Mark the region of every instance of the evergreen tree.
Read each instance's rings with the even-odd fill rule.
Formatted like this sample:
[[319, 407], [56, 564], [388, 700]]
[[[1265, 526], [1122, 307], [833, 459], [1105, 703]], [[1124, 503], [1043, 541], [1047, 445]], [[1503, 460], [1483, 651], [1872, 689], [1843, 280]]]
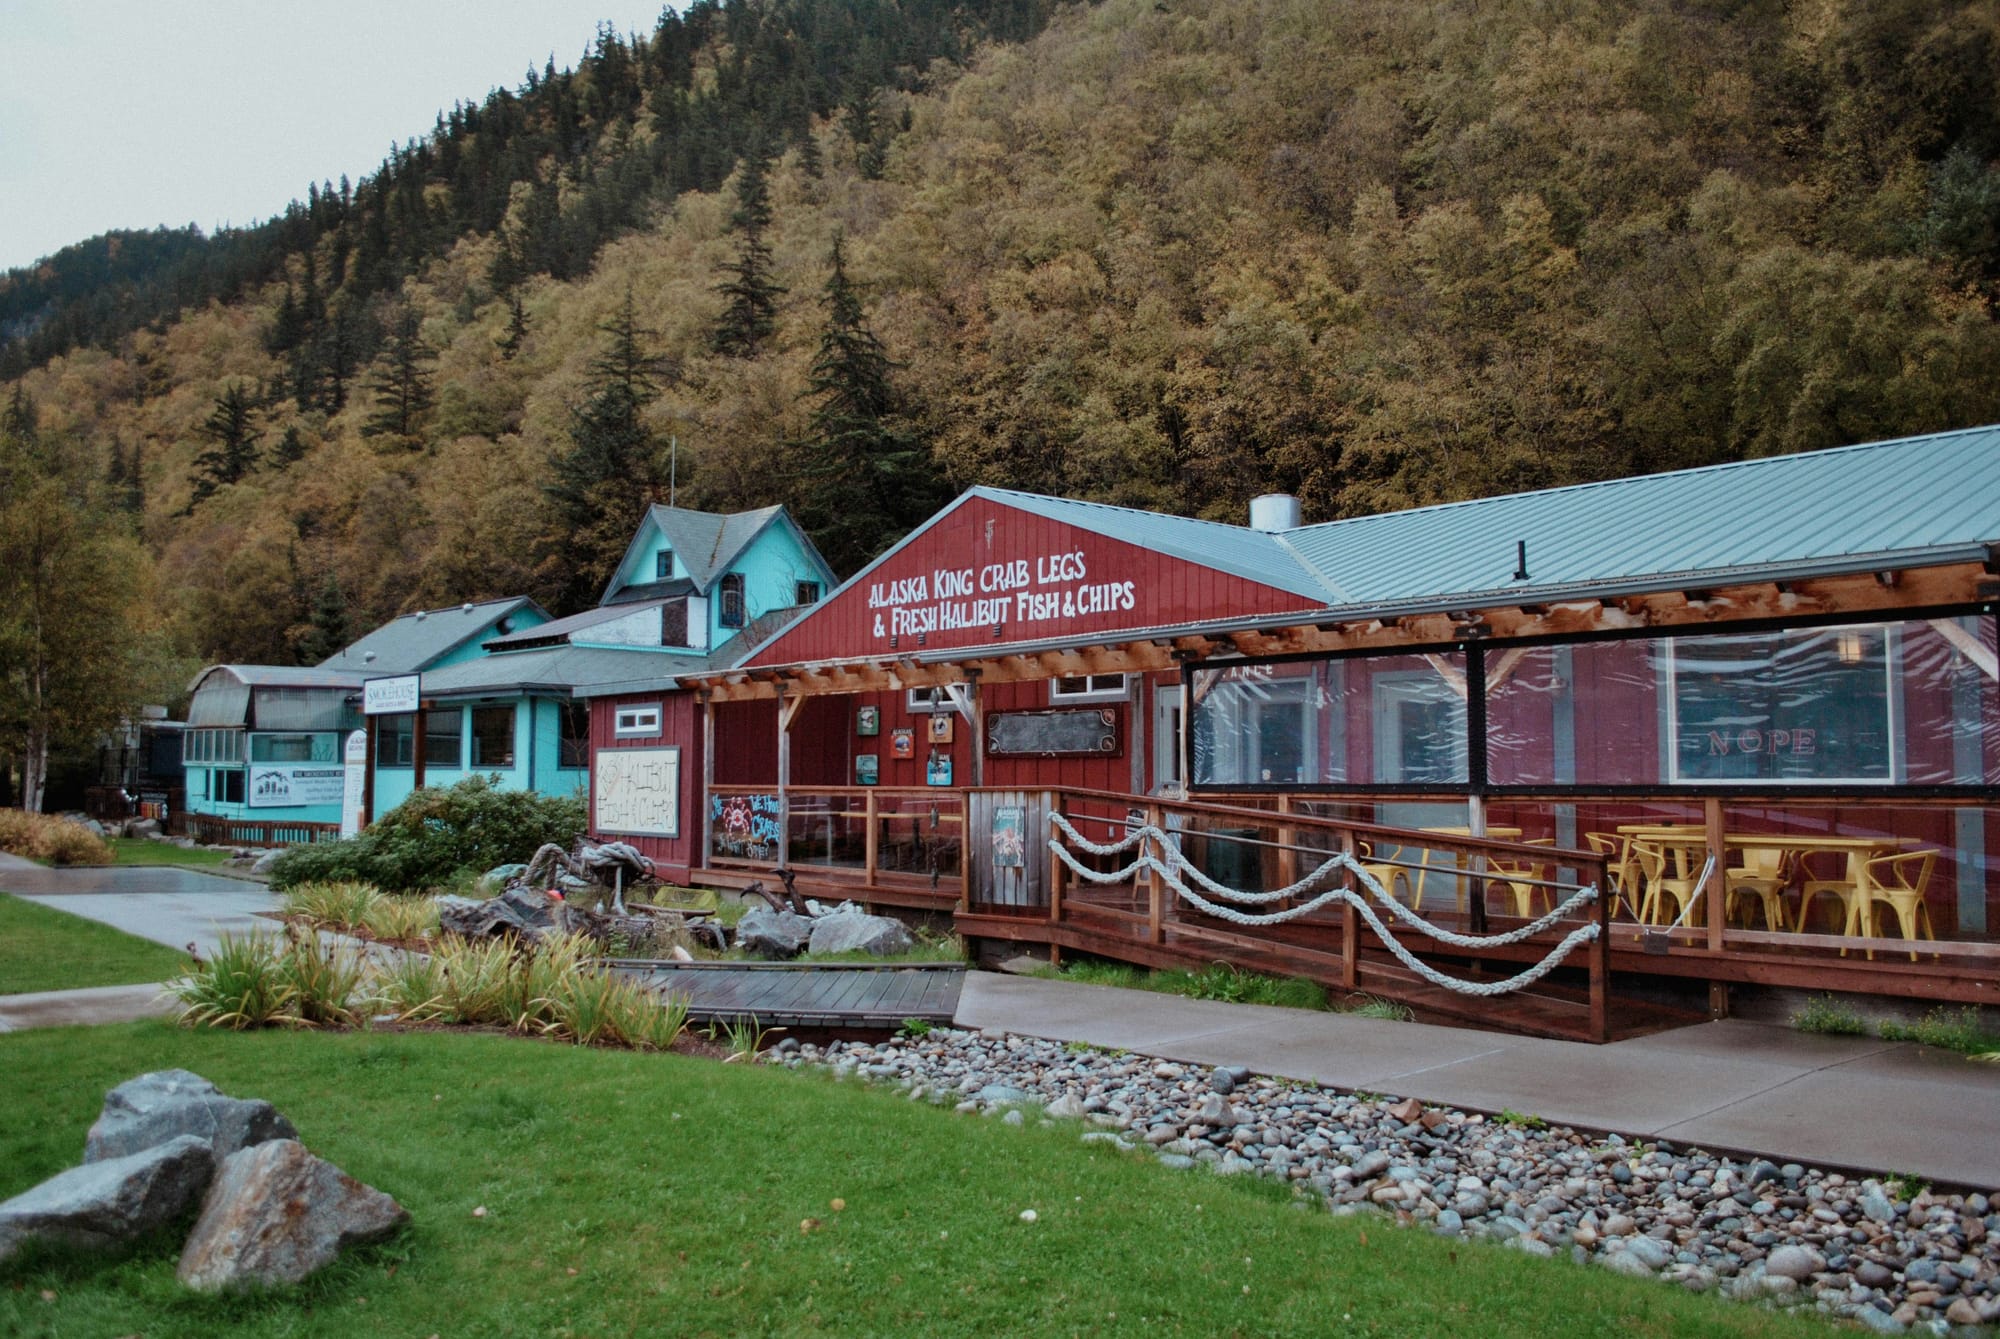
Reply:
[[758, 144], [745, 154], [736, 187], [737, 204], [730, 221], [740, 240], [737, 258], [723, 268], [732, 277], [716, 289], [726, 298], [725, 308], [712, 334], [711, 345], [715, 352], [732, 357], [752, 357], [774, 330], [777, 299], [786, 291], [771, 279], [772, 254], [763, 237], [772, 219], [762, 147]]
[[497, 342], [502, 358], [509, 361], [519, 353], [528, 332], [528, 324], [523, 304], [518, 294], [511, 292], [506, 296], [509, 316], [507, 327], [503, 335]]
[[145, 508], [144, 472], [143, 461], [143, 442], [134, 440], [124, 474], [124, 493], [118, 500], [123, 509], [134, 516], [142, 516]]
[[376, 406], [360, 428], [364, 437], [390, 436], [411, 449], [422, 447], [420, 432], [423, 420], [435, 403], [431, 372], [437, 354], [422, 338], [417, 312], [406, 308], [398, 315], [379, 365], [367, 381]]
[[895, 366], [866, 323], [858, 291], [845, 271], [843, 239], [837, 233], [830, 258], [831, 274], [823, 291], [827, 315], [807, 394], [815, 401], [808, 436], [798, 444], [801, 475], [797, 509], [806, 528], [837, 573], [853, 572], [928, 516], [941, 498], [924, 446], [909, 427], [891, 377]]
[[337, 576], [329, 570], [321, 580], [311, 604], [308, 622], [298, 642], [299, 661], [303, 665], [315, 665], [340, 651], [351, 640], [352, 632], [347, 613], [347, 601]]
[[202, 430], [211, 447], [196, 457], [191, 480], [193, 490], [187, 509], [188, 513], [222, 486], [238, 482], [254, 468], [257, 462], [256, 442], [260, 434], [252, 427], [253, 404], [240, 383], [231, 383], [217, 400]]
[[551, 458], [552, 481], [544, 490], [551, 503], [553, 529], [543, 537], [541, 570], [562, 613], [588, 607], [617, 564], [644, 508], [662, 494], [666, 481], [657, 441], [643, 419], [644, 408], [660, 394], [644, 340], [653, 333], [638, 325], [633, 295], [628, 291], [617, 315], [598, 327], [609, 339], [605, 350], [590, 363], [587, 400], [570, 411], [569, 449]]
[[296, 424], [288, 425], [273, 449], [271, 455], [273, 462], [281, 468], [299, 460], [307, 453], [308, 447]]

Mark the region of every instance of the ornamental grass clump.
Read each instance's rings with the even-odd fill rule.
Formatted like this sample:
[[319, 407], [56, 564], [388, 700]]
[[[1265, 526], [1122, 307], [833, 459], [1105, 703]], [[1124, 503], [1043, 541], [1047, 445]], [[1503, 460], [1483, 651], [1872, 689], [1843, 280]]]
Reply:
[[405, 953], [389, 955], [387, 962], [378, 963], [374, 971], [375, 1004], [401, 1023], [424, 1023], [448, 1019], [447, 982], [442, 959], [432, 954]]
[[87, 866], [112, 864], [114, 856], [109, 845], [81, 824], [68, 819], [0, 807], [0, 851], [58, 866]]
[[508, 1009], [516, 990], [511, 978], [515, 975], [514, 950], [503, 940], [472, 941], [448, 936], [433, 953], [443, 979], [442, 1017], [448, 1021], [478, 1025], [516, 1026], [519, 1014]]
[[278, 957], [278, 975], [287, 999], [280, 1021], [303, 1027], [346, 1027], [358, 1024], [370, 993], [370, 972], [364, 959], [350, 948], [322, 944], [315, 932], [292, 932]]
[[167, 993], [181, 1004], [180, 1021], [189, 1025], [244, 1030], [288, 1021], [289, 987], [281, 967], [278, 940], [260, 931], [242, 937], [224, 932], [215, 953], [207, 960], [198, 960], [187, 974], [167, 983]]
[[284, 915], [302, 918], [315, 926], [344, 930], [366, 926], [384, 897], [370, 884], [353, 880], [329, 880], [301, 884], [287, 890], [284, 895]]
[[438, 936], [440, 919], [436, 899], [399, 895], [381, 895], [368, 909], [360, 925], [375, 939], [405, 943], [430, 941]]

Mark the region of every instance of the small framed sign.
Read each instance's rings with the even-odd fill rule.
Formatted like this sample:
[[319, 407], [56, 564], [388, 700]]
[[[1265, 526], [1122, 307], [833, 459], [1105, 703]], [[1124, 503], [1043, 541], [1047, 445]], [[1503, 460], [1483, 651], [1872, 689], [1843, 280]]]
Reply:
[[891, 730], [891, 753], [895, 759], [909, 759], [914, 757], [914, 733], [911, 727], [898, 727]]
[[953, 713], [940, 711], [929, 716], [928, 740], [934, 744], [947, 744], [953, 742], [955, 717]]
[[862, 785], [877, 785], [879, 780], [879, 756], [873, 753], [857, 755], [854, 760], [856, 783]]
[[869, 737], [878, 736], [880, 732], [880, 708], [875, 706], [864, 706], [857, 709], [856, 718], [856, 728], [858, 736]]
[[402, 714], [418, 711], [420, 699], [420, 675], [413, 674], [369, 679], [363, 681], [363, 715]]
[[947, 787], [953, 785], [953, 768], [952, 759], [949, 754], [933, 753], [928, 760], [926, 770], [927, 785]]

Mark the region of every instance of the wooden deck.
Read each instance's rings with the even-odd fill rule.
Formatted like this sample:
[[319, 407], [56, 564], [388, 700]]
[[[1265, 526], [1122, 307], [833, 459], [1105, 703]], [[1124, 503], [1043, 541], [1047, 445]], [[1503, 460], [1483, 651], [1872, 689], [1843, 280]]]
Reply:
[[765, 1027], [894, 1027], [910, 1019], [948, 1024], [955, 1014], [966, 968], [964, 963], [881, 964], [818, 964], [723, 962], [676, 963], [651, 960], [616, 960], [609, 964], [639, 981], [644, 987], [687, 998], [690, 1022], [706, 1023], [752, 1017]]

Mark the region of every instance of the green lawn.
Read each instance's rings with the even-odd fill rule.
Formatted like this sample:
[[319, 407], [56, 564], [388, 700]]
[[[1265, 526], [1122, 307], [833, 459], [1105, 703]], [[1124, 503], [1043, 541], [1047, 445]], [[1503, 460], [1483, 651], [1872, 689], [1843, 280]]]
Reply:
[[106, 1088], [145, 1069], [186, 1066], [234, 1093], [273, 1099], [316, 1151], [405, 1202], [413, 1227], [286, 1293], [217, 1301], [177, 1290], [171, 1241], [118, 1263], [44, 1254], [0, 1274], [0, 1333], [23, 1336], [506, 1335], [1307, 1335], [1404, 1336], [1811, 1335], [1824, 1326], [1589, 1269], [1292, 1207], [1277, 1187], [1177, 1171], [1077, 1139], [1077, 1129], [1015, 1128], [816, 1076], [681, 1057], [596, 1051], [495, 1036], [192, 1032], [153, 1022], [0, 1037], [0, 1198], [74, 1163]]
[[220, 866], [228, 857], [228, 852], [203, 848], [187, 849], [167, 842], [141, 838], [107, 837], [106, 842], [111, 847], [116, 865], [207, 867]]
[[0, 892], [0, 995], [73, 988], [162, 981], [181, 972], [187, 963], [183, 953], [69, 913], [53, 910]]

